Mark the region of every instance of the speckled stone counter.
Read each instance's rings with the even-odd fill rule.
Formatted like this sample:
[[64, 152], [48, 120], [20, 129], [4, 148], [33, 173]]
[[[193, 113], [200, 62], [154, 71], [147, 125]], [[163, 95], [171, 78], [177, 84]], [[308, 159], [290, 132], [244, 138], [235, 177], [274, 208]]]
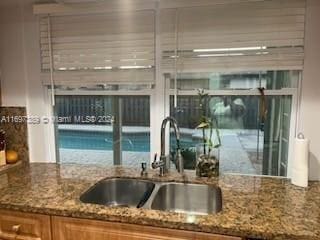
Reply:
[[28, 162], [28, 155], [29, 157], [28, 150], [27, 127], [27, 123], [20, 118], [26, 116], [26, 107], [0, 107], [0, 129], [4, 130], [6, 134], [6, 150], [13, 150], [18, 152], [19, 160], [23, 161]]
[[140, 171], [122, 167], [106, 168], [99, 166], [46, 164], [36, 163], [0, 174], [0, 209], [5, 209], [36, 213], [128, 223], [222, 234], [246, 237], [268, 239], [320, 239], [320, 182], [311, 182], [309, 189], [304, 189], [291, 185], [287, 180], [274, 178], [226, 175], [211, 179], [201, 179], [194, 177], [194, 173], [188, 173], [185, 179], [175, 172], [163, 178], [158, 177], [158, 171], [150, 171], [147, 178], [157, 181], [184, 181], [217, 185], [221, 187], [223, 195], [223, 211], [215, 215], [199, 216], [143, 209], [129, 208], [114, 208], [90, 204], [84, 204], [79, 201], [79, 196], [92, 185], [103, 178], [119, 177], [140, 178]]

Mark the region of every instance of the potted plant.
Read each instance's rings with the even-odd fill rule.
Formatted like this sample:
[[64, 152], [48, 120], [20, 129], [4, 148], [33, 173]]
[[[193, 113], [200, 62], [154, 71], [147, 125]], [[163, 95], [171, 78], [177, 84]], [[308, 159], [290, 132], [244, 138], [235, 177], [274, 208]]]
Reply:
[[[198, 89], [199, 103], [199, 107], [201, 112], [198, 126], [196, 128], [201, 130], [202, 134], [201, 139], [201, 143], [197, 144], [196, 149], [196, 175], [200, 177], [210, 177], [219, 175], [219, 148], [221, 145], [221, 141], [216, 119], [210, 116], [210, 114], [206, 110], [206, 106], [209, 99], [208, 94], [202, 89]], [[213, 142], [213, 134], [215, 128], [216, 136], [217, 140]]]

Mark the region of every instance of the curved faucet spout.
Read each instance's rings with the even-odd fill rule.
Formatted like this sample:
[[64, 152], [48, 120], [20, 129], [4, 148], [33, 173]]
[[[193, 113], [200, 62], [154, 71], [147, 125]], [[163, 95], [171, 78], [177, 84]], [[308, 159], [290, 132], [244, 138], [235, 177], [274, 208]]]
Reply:
[[166, 117], [163, 121], [161, 127], [161, 156], [164, 156], [165, 154], [165, 134], [166, 126], [168, 122], [171, 123], [174, 130], [175, 135], [176, 139], [177, 146], [177, 150], [180, 150], [180, 131], [178, 125], [178, 124], [175, 118], [171, 117]]
[[165, 132], [167, 123], [171, 123], [174, 130], [175, 135], [177, 144], [176, 157], [176, 162], [178, 171], [179, 171], [182, 175], [184, 170], [183, 165], [183, 159], [181, 154], [180, 145], [180, 132], [177, 121], [172, 117], [168, 117], [163, 120], [163, 121], [161, 125], [161, 153], [159, 162], [157, 162], [157, 158], [155, 154], [155, 158], [153, 164], [152, 162], [152, 167], [155, 168], [159, 168], [160, 170], [160, 176], [162, 176], [169, 171], [170, 165], [170, 157], [165, 155], [166, 154], [165, 147]]

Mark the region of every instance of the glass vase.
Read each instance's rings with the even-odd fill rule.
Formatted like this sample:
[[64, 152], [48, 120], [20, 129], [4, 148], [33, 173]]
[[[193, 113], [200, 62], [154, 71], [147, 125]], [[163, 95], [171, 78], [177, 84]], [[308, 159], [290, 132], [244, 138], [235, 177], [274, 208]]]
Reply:
[[219, 176], [219, 148], [213, 148], [207, 144], [205, 144], [201, 143], [196, 146], [196, 175], [199, 177], [215, 177]]

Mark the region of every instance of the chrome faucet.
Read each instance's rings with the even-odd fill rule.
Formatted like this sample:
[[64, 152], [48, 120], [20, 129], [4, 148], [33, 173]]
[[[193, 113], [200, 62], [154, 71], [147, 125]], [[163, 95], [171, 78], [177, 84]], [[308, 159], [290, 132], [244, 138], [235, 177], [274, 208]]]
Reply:
[[160, 172], [160, 176], [162, 176], [169, 171], [170, 167], [170, 156], [165, 155], [165, 131], [167, 123], [172, 123], [172, 127], [173, 127], [176, 139], [177, 146], [176, 155], [176, 163], [178, 172], [182, 174], [184, 173], [184, 163], [183, 158], [181, 154], [180, 141], [180, 132], [176, 119], [175, 119], [171, 117], [166, 117], [163, 121], [161, 127], [161, 152], [160, 159], [161, 160], [157, 161], [157, 154], [155, 154], [154, 160], [152, 164], [152, 168], [154, 169], [159, 168]]

